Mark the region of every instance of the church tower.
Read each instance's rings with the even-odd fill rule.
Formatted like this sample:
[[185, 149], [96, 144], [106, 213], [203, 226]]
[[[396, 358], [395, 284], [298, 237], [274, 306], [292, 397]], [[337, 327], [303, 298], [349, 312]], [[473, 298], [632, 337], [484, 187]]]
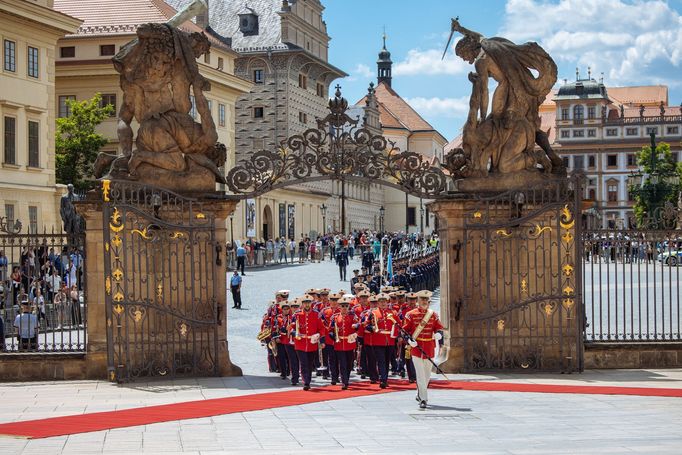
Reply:
[[386, 48], [386, 35], [384, 32], [383, 37], [383, 47], [379, 54], [379, 57], [377, 61], [378, 75], [378, 84], [385, 82], [390, 88], [391, 84], [392, 76], [391, 77], [392, 67], [391, 54]]

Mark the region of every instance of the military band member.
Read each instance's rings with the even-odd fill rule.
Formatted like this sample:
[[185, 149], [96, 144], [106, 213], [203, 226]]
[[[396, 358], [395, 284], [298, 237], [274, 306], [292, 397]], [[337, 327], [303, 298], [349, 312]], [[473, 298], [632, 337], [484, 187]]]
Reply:
[[330, 332], [333, 319], [333, 316], [340, 312], [339, 306], [339, 301], [342, 297], [343, 294], [329, 294], [329, 303], [327, 307], [322, 309], [321, 314], [327, 335], [324, 340], [325, 346], [323, 353], [323, 362], [328, 373], [324, 375], [324, 379], [328, 379], [331, 375], [331, 384], [336, 385], [339, 381], [339, 371], [337, 358], [334, 346], [334, 340]]
[[275, 317], [275, 322], [274, 327], [278, 335], [272, 335], [275, 340], [276, 358], [279, 367], [280, 377], [283, 380], [287, 378], [291, 371], [292, 379], [294, 374], [290, 360], [286, 350], [286, 346], [290, 344], [289, 332], [288, 327], [290, 323], [291, 315], [290, 311], [291, 307], [288, 301], [283, 301], [279, 304], [281, 313]]
[[300, 299], [294, 299], [290, 304], [291, 309], [288, 315], [285, 315], [285, 324], [283, 328], [286, 332], [286, 337], [281, 337], [281, 344], [284, 348], [289, 366], [291, 377], [291, 385], [298, 385], [300, 376], [300, 367], [298, 357], [294, 346], [295, 338], [295, 326], [293, 320], [293, 314], [298, 311], [300, 304]]
[[355, 314], [349, 311], [351, 297], [342, 297], [339, 303], [340, 307], [340, 312], [334, 315], [332, 319], [331, 330], [334, 340], [334, 350], [339, 363], [340, 375], [343, 390], [348, 389], [350, 375], [355, 357], [355, 353], [357, 336], [357, 331], [360, 326], [359, 321]]
[[389, 295], [385, 294], [379, 294], [378, 299], [378, 307], [370, 310], [366, 319], [365, 327], [365, 331], [371, 333], [371, 351], [372, 355], [368, 362], [375, 362], [377, 369], [381, 388], [387, 388], [389, 355], [389, 347], [394, 344], [397, 336], [397, 316], [388, 306]]
[[435, 342], [441, 340], [443, 327], [436, 313], [429, 308], [432, 291], [423, 290], [417, 293], [418, 307], [406, 313], [402, 328], [409, 335], [407, 340], [411, 348], [411, 356], [415, 367], [417, 382], [417, 400], [421, 409], [425, 409], [428, 401], [428, 384], [430, 379], [432, 364], [429, 360], [435, 356]]
[[300, 365], [301, 373], [304, 385], [303, 390], [309, 390], [312, 377], [312, 369], [314, 368], [315, 360], [318, 356], [318, 348], [324, 349], [324, 341], [325, 331], [323, 323], [317, 311], [312, 309], [313, 297], [307, 294], [301, 298], [301, 308], [296, 313], [293, 318], [293, 322], [295, 331], [295, 347]]

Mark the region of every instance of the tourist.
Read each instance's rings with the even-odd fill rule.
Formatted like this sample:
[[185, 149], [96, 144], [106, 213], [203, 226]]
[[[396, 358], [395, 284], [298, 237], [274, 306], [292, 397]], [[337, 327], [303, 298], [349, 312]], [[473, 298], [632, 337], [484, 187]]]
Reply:
[[237, 266], [235, 272], [236, 274], [241, 268], [241, 275], [244, 276], [245, 261], [246, 259], [247, 253], [246, 249], [243, 245], [243, 244], [238, 246], [236, 250]]
[[37, 312], [39, 323], [42, 319], [47, 325], [46, 315], [46, 311], [45, 300], [40, 287], [36, 287], [34, 293], [36, 294], [33, 298], [33, 306]]
[[234, 305], [233, 303], [233, 308], [237, 309], [241, 309], [242, 304], [240, 290], [241, 292], [242, 279], [237, 270], [235, 270], [232, 277], [230, 279], [230, 287], [233, 299]]
[[38, 328], [39, 326], [37, 317], [31, 312], [31, 308], [27, 301], [21, 305], [21, 313], [16, 316], [13, 324], [17, 331], [17, 335], [19, 347], [20, 350], [36, 350], [38, 346], [37, 343]]
[[77, 285], [73, 284], [70, 288], [69, 295], [71, 314], [71, 321], [73, 326], [82, 326], [82, 318], [80, 304], [80, 297]]

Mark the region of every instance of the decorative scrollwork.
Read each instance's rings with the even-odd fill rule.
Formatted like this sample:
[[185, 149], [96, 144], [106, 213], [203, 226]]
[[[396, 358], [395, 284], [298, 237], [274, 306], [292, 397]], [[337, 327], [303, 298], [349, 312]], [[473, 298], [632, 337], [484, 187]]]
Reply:
[[253, 197], [278, 188], [305, 182], [326, 179], [343, 180], [362, 179], [381, 180], [386, 184], [420, 197], [435, 198], [445, 193], [448, 178], [439, 163], [434, 163], [419, 153], [398, 150], [394, 143], [379, 135], [373, 135], [367, 128], [358, 128], [359, 121], [347, 116], [348, 102], [342, 97], [338, 85], [335, 97], [329, 103], [330, 112], [325, 118], [317, 120], [317, 127], [282, 141], [276, 151], [261, 150], [254, 153], [247, 159], [242, 160], [226, 174], [227, 187], [240, 197]]

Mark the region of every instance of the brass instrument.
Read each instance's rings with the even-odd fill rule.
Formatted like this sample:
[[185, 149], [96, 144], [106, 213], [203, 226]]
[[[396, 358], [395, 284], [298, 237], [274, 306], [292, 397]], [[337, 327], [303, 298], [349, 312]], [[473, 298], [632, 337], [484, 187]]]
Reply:
[[262, 342], [271, 336], [271, 328], [267, 327], [266, 326], [257, 336], [257, 340]]
[[278, 354], [277, 345], [276, 339], [280, 337], [273, 337], [268, 343], [268, 347], [269, 347], [273, 355], [273, 356], [277, 357]]

